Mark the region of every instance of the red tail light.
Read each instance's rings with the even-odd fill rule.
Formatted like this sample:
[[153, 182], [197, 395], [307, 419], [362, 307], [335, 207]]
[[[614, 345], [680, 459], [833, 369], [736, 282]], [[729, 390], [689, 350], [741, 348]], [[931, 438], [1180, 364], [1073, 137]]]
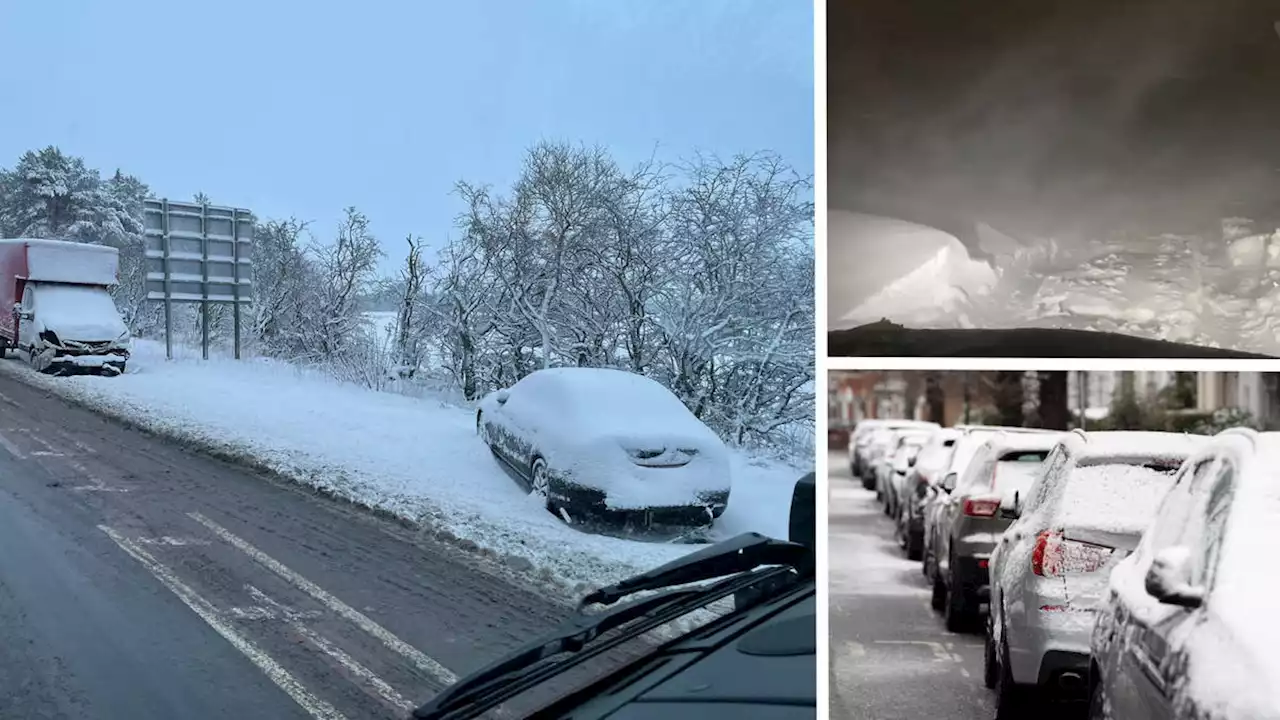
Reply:
[[1069, 573], [1086, 573], [1095, 572], [1104, 565], [1115, 550], [1111, 548], [1065, 539], [1060, 532], [1046, 531], [1039, 534], [1032, 554], [1032, 571], [1038, 576], [1057, 576]]
[[976, 517], [993, 517], [998, 510], [1000, 503], [999, 499], [989, 498], [965, 498], [963, 505], [963, 514], [967, 516]]

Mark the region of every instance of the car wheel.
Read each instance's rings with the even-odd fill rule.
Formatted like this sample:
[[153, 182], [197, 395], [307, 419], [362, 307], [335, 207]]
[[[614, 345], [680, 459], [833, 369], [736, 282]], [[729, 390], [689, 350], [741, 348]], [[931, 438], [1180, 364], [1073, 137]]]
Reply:
[[931, 599], [931, 606], [933, 610], [940, 612], [944, 610], [947, 598], [947, 589], [939, 574], [935, 573], [933, 579]]
[[1026, 717], [1031, 709], [1031, 688], [1019, 685], [1013, 681], [1008, 661], [1008, 653], [1007, 640], [1002, 637], [1000, 648], [996, 678], [996, 720], [1021, 720]]
[[986, 688], [991, 689], [996, 688], [999, 669], [999, 665], [997, 661], [993, 627], [989, 618], [986, 626], [986, 630], [984, 644], [984, 668], [983, 681]]
[[906, 552], [908, 560], [917, 561], [922, 560], [923, 554], [923, 539], [911, 533], [908, 520], [906, 534]]
[[531, 493], [547, 502], [549, 508], [550, 506], [549, 491], [549, 474], [547, 464], [542, 458], [536, 458], [533, 463], [531, 474]]
[[972, 610], [963, 588], [958, 586], [953, 571], [949, 571], [946, 599], [944, 610], [945, 625], [947, 630], [954, 633], [962, 632], [968, 629], [972, 616]]
[[1102, 685], [1101, 679], [1096, 676], [1094, 671], [1090, 690], [1088, 720], [1112, 720], [1112, 715], [1109, 708]]

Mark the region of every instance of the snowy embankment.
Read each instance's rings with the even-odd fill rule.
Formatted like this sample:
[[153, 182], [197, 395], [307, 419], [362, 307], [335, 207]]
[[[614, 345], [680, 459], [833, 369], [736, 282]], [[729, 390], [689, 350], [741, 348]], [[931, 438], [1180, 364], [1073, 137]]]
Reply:
[[[284, 363], [263, 359], [202, 361], [197, 354], [166, 362], [162, 343], [137, 341], [125, 376], [56, 378], [38, 375], [20, 361], [0, 361], [0, 371], [50, 389], [97, 410], [200, 449], [235, 458], [346, 499], [420, 523], [425, 529], [464, 548], [480, 548], [510, 568], [573, 587], [601, 585], [650, 568], [697, 549], [697, 545], [644, 542], [578, 532], [545, 511], [505, 473], [475, 434], [473, 410], [446, 402], [372, 391]], [[733, 490], [728, 508], [715, 527], [716, 538], [752, 531], [785, 538], [791, 491], [797, 478], [809, 470], [733, 452]]]
[[829, 328], [843, 329], [887, 318], [895, 322], [917, 326], [930, 326], [951, 321], [957, 309], [967, 302], [966, 295], [981, 294], [996, 281], [996, 275], [987, 263], [972, 260], [958, 239], [940, 230], [896, 219], [833, 210], [829, 214], [828, 285]]

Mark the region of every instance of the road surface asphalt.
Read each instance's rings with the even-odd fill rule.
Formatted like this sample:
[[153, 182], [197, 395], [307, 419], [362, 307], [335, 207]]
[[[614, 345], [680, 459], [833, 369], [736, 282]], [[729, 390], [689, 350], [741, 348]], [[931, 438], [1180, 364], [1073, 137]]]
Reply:
[[399, 718], [452, 681], [552, 627], [570, 612], [566, 605], [521, 587], [453, 548], [436, 544], [392, 522], [128, 429], [11, 378], [0, 376], [0, 699], [0, 718], [92, 718], [96, 720], [163, 718]]
[[[849, 473], [847, 456], [832, 453], [830, 457], [829, 498], [830, 717], [834, 720], [919, 720], [923, 718], [946, 718], [950, 720], [984, 720], [994, 717], [994, 693], [982, 685], [983, 639], [980, 634], [953, 634], [945, 630], [941, 616], [930, 609], [930, 593], [918, 561], [908, 561], [893, 538], [893, 524], [883, 514], [873, 492], [865, 490]], [[1048, 704], [1033, 714], [1043, 720], [1080, 720], [1082, 707]]]

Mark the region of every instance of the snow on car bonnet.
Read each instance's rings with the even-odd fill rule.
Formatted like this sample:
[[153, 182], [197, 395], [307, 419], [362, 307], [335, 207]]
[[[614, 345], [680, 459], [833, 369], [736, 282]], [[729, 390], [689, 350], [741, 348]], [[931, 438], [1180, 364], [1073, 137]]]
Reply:
[[1067, 482], [1062, 503], [1056, 518], [1056, 522], [1067, 528], [1090, 528], [1128, 535], [1140, 535], [1154, 517], [1164, 496], [1173, 483], [1174, 475], [1134, 464], [1109, 463], [1075, 468]]
[[110, 295], [105, 289], [99, 287], [75, 285], [38, 285], [33, 287], [35, 303], [35, 320], [38, 331], [48, 330], [54, 332], [60, 341], [104, 342], [117, 340], [126, 332], [126, 328]]

